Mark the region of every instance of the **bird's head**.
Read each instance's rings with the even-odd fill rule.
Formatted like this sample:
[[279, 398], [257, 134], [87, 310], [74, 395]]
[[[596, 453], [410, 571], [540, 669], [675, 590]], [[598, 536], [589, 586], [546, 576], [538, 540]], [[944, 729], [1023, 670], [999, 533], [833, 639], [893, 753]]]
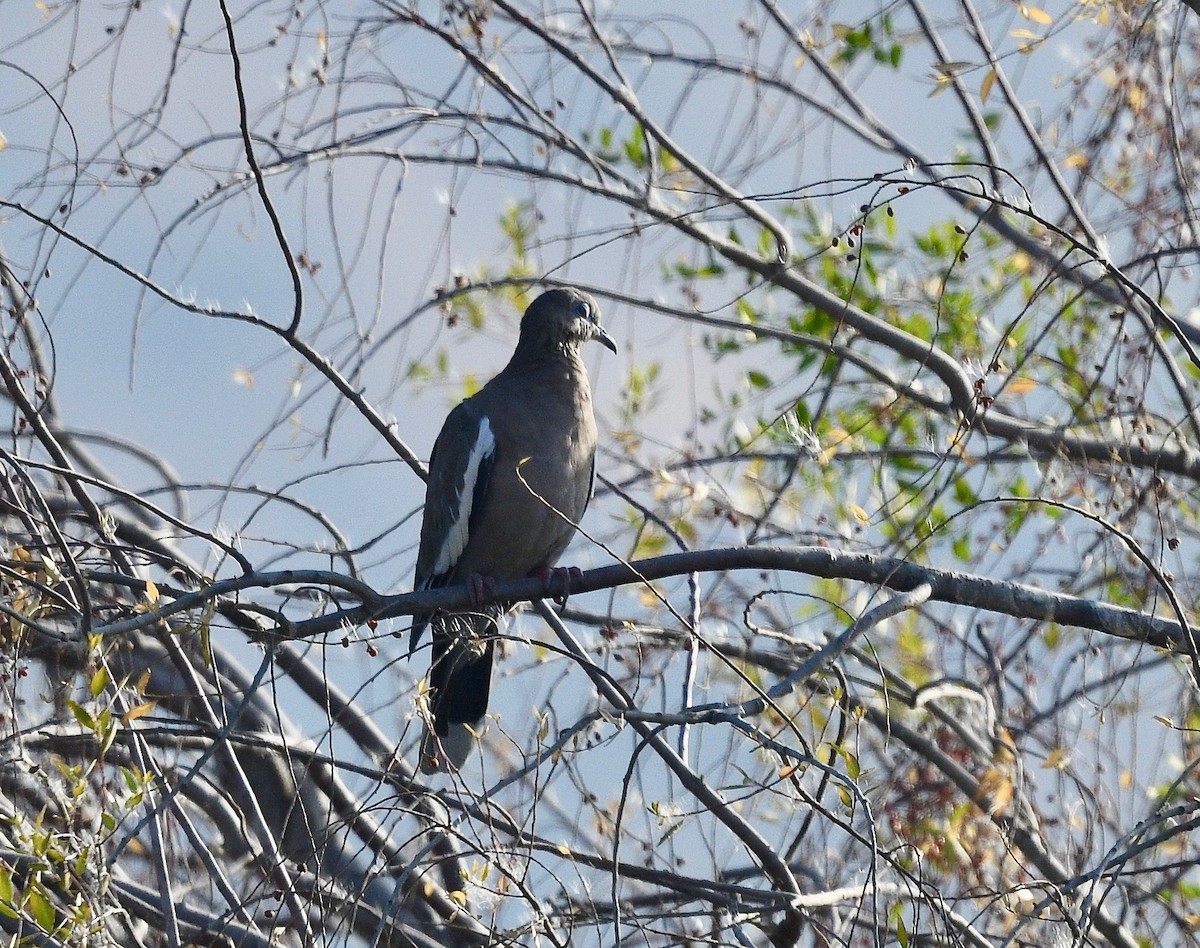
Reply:
[[518, 348], [530, 352], [556, 350], [568, 351], [577, 350], [582, 343], [594, 339], [613, 352], [617, 352], [616, 344], [600, 324], [600, 312], [596, 300], [588, 293], [572, 288], [564, 288], [545, 291], [531, 304], [522, 318]]

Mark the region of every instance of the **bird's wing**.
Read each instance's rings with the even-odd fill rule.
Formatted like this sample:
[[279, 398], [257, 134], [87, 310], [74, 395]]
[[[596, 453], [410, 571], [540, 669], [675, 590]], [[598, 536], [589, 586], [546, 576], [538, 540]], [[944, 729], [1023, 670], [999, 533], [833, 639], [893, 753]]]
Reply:
[[[431, 456], [424, 514], [414, 584], [415, 591], [441, 587], [447, 584], [469, 540], [472, 528], [478, 524], [488, 488], [495, 459], [496, 439], [487, 416], [468, 400], [453, 410], [447, 418], [437, 439]], [[410, 653], [416, 647], [430, 619], [428, 615], [415, 617], [410, 640]]]

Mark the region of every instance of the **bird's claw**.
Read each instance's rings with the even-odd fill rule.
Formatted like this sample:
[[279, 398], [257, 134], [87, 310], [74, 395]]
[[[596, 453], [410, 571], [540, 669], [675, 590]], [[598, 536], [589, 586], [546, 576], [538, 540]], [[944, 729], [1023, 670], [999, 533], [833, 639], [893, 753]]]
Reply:
[[561, 607], [565, 607], [573, 588], [579, 588], [582, 584], [583, 578], [581, 569], [574, 566], [569, 567], [546, 567], [538, 572], [545, 585], [546, 593], [551, 596], [552, 600]]
[[494, 598], [496, 590], [496, 580], [490, 576], [485, 576], [478, 573], [471, 573], [466, 580], [470, 602], [473, 609], [477, 610], [481, 609], [488, 598]]

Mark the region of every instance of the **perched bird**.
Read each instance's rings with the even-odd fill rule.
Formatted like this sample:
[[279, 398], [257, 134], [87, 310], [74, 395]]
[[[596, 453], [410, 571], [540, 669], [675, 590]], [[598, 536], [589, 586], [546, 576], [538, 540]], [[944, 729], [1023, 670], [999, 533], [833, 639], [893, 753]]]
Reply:
[[487, 708], [495, 641], [504, 605], [479, 606], [484, 592], [498, 581], [542, 575], [549, 582], [558, 572], [562, 590], [569, 590], [569, 572], [552, 568], [570, 541], [592, 495], [597, 435], [589, 386], [580, 346], [592, 338], [616, 353], [614, 340], [601, 328], [597, 303], [591, 295], [575, 289], [552, 289], [537, 297], [522, 318], [518, 343], [508, 364], [476, 394], [462, 402], [448, 415], [432, 451], [414, 585], [415, 591], [466, 583], [477, 608], [467, 612], [415, 617], [409, 653], [415, 649], [427, 625], [433, 632], [429, 681], [433, 730], [424, 737], [420, 763], [426, 774], [465, 763]]

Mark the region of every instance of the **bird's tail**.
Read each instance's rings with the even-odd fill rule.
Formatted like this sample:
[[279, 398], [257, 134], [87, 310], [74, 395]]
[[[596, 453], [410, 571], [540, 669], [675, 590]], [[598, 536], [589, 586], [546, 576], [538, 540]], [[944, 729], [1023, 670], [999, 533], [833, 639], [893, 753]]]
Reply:
[[446, 729], [447, 733], [441, 737], [432, 730], [427, 729], [423, 737], [421, 749], [420, 766], [423, 773], [432, 774], [444, 771], [457, 771], [464, 765], [476, 743], [479, 731], [474, 727], [464, 724], [449, 724]]
[[465, 763], [482, 731], [488, 702], [496, 638], [499, 632], [499, 610], [486, 610], [481, 613], [440, 617], [433, 621], [433, 654], [429, 678], [431, 693], [430, 708], [433, 726], [425, 735], [422, 743], [420, 763], [423, 773], [433, 773], [447, 769], [457, 770]]

